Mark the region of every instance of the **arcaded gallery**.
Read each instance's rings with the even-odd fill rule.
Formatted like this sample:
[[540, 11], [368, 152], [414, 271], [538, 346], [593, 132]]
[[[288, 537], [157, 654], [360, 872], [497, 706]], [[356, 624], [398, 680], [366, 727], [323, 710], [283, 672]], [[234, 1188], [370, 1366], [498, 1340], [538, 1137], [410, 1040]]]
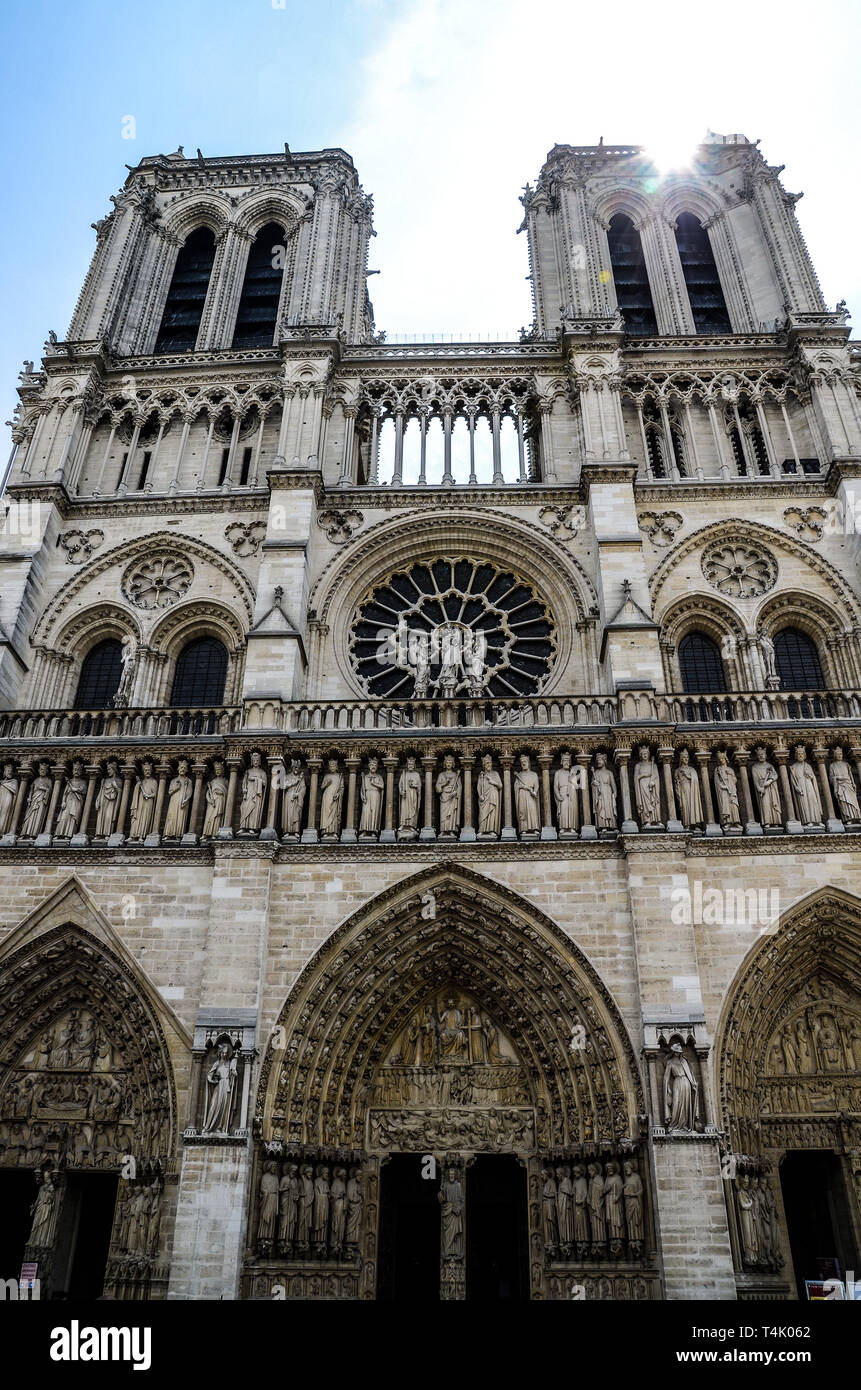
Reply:
[[639, 147], [556, 145], [523, 195], [522, 263], [531, 280], [535, 318], [516, 341], [396, 343], [376, 326], [366, 284], [374, 204], [343, 149], [251, 156], [142, 158], [95, 227], [95, 250], [66, 338], [50, 333], [41, 362], [23, 364], [0, 547], [0, 1273], [30, 1269], [46, 1298], [420, 1300], [805, 1300], [811, 1283], [861, 1270], [861, 488], [861, 360], [842, 305], [826, 306], [781, 170], [742, 134], [708, 135], [687, 172], [660, 180]]

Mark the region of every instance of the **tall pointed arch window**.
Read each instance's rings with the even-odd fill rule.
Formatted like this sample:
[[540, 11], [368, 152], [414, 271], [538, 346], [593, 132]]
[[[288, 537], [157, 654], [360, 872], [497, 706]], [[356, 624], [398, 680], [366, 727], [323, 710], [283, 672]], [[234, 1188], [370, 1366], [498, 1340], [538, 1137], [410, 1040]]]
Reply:
[[208, 227], [200, 227], [191, 233], [179, 251], [155, 347], [155, 353], [174, 353], [195, 351], [196, 344], [215, 255], [215, 236]]
[[111, 708], [113, 699], [119, 687], [122, 671], [122, 650], [120, 641], [109, 637], [95, 645], [84, 658], [74, 701], [74, 710], [102, 710]]
[[732, 329], [707, 230], [692, 213], [681, 213], [676, 222], [676, 241], [697, 334], [732, 334]]
[[283, 229], [275, 223], [269, 223], [258, 232], [250, 249], [232, 344], [234, 348], [242, 348], [271, 346], [274, 340], [285, 260], [285, 237]]
[[228, 660], [228, 654], [224, 645], [218, 639], [206, 636], [189, 642], [182, 650], [177, 660], [171, 696], [171, 705], [176, 708], [196, 708], [216, 706], [223, 703]]
[[775, 634], [774, 639], [776, 669], [780, 679], [782, 690], [824, 690], [826, 686], [816, 645], [804, 632], [792, 627], [787, 627]]
[[627, 333], [633, 336], [657, 336], [657, 326], [652, 296], [639, 233], [628, 215], [618, 212], [611, 218], [608, 231], [609, 251], [619, 309], [624, 319]]
[[683, 690], [687, 693], [710, 693], [726, 691], [727, 685], [719, 646], [707, 635], [697, 630], [684, 635], [679, 645], [679, 662]]

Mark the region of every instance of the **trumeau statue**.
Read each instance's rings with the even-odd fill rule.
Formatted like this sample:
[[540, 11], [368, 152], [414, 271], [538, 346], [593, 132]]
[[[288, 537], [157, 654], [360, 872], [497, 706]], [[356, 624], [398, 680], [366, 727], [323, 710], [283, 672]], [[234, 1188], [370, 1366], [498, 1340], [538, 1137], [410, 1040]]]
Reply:
[[0, 835], [10, 833], [19, 783], [18, 779], [14, 774], [14, 763], [5, 763], [3, 767], [3, 776], [0, 782]]
[[822, 820], [822, 810], [820, 796], [814, 771], [806, 759], [806, 751], [802, 745], [798, 745], [795, 750], [795, 759], [790, 768], [790, 780], [796, 799], [798, 818], [803, 825], [820, 824]]
[[302, 815], [307, 789], [300, 759], [292, 758], [290, 766], [284, 777], [284, 793], [282, 807], [282, 823], [284, 835], [298, 837], [301, 832]]
[[201, 1129], [202, 1133], [228, 1133], [237, 1069], [236, 1058], [229, 1043], [222, 1040], [217, 1046], [215, 1057], [207, 1071], [206, 1078], [207, 1088], [206, 1111]]
[[680, 817], [684, 826], [688, 828], [702, 825], [704, 821], [699, 778], [697, 770], [691, 766], [688, 750], [683, 747], [679, 753], [679, 763], [674, 775], [674, 785]]
[[158, 786], [157, 780], [153, 775], [153, 763], [147, 760], [142, 763], [142, 776], [138, 778], [132, 800], [129, 837], [134, 840], [144, 840], [154, 829], [155, 806]]
[[501, 829], [502, 809], [502, 780], [499, 773], [494, 770], [492, 754], [484, 754], [482, 758], [482, 769], [478, 776], [476, 786], [478, 802], [478, 835], [498, 838]]
[[379, 763], [377, 757], [370, 757], [368, 767], [361, 779], [360, 794], [362, 806], [359, 828], [359, 834], [374, 836], [379, 834], [382, 817], [384, 790], [384, 779], [379, 770]]
[[240, 832], [255, 833], [260, 830], [265, 809], [267, 782], [267, 775], [262, 766], [262, 759], [259, 752], [255, 751], [251, 755], [250, 765], [246, 770], [242, 779], [240, 808], [239, 812]]
[[183, 759], [178, 762], [177, 774], [170, 782], [168, 788], [168, 802], [163, 835], [164, 840], [180, 840], [186, 831], [188, 810], [192, 795], [192, 780], [188, 775], [189, 763]]
[[464, 1201], [463, 1186], [455, 1168], [449, 1165], [440, 1188], [439, 1199], [442, 1209], [441, 1215], [442, 1235], [442, 1255], [444, 1261], [462, 1260], [464, 1253], [464, 1230], [463, 1221]]
[[422, 788], [421, 774], [417, 769], [415, 756], [407, 756], [405, 769], [401, 771], [398, 784], [399, 802], [399, 819], [398, 834], [403, 838], [413, 838], [417, 832]]
[[38, 765], [38, 773], [31, 786], [21, 831], [21, 839], [35, 839], [42, 831], [46, 818], [52, 790], [52, 779], [48, 776], [49, 764], [41, 761]]
[[223, 825], [228, 787], [224, 762], [216, 760], [213, 766], [213, 774], [207, 782], [205, 793], [206, 809], [202, 831], [202, 838], [209, 839], [214, 838]]
[[96, 817], [95, 826], [95, 839], [107, 838], [114, 833], [122, 789], [122, 780], [118, 773], [118, 763], [114, 760], [108, 760], [106, 775], [102, 778], [95, 800]]
[[644, 828], [661, 825], [660, 794], [658, 769], [651, 757], [648, 745], [642, 745], [639, 749], [638, 760], [634, 767], [634, 785], [635, 797], [641, 823]]
[[763, 826], [782, 826], [783, 818], [779, 792], [777, 771], [768, 760], [766, 747], [758, 746], [754, 752], [754, 761], [751, 767], [751, 777], [759, 803], [760, 821]]
[[521, 835], [538, 834], [540, 830], [539, 791], [539, 778], [537, 773], [531, 769], [529, 756], [524, 754], [519, 758], [520, 766], [514, 777], [514, 797], [519, 831]]
[[344, 780], [335, 758], [328, 760], [328, 769], [322, 780], [321, 789], [320, 824], [320, 836], [336, 838], [340, 833]]
[[52, 1175], [47, 1172], [43, 1177], [36, 1199], [31, 1208], [32, 1223], [27, 1242], [28, 1246], [39, 1247], [49, 1245], [57, 1194], [57, 1190]]
[[664, 1119], [666, 1129], [671, 1132], [694, 1132], [698, 1122], [698, 1086], [679, 1042], [673, 1042], [670, 1049], [670, 1055], [665, 1066], [663, 1079]]

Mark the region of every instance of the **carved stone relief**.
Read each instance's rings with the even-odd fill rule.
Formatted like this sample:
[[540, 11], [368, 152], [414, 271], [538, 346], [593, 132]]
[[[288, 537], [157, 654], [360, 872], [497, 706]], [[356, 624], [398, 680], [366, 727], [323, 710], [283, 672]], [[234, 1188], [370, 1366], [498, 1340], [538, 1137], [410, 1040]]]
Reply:
[[766, 548], [749, 542], [734, 543], [723, 540], [719, 540], [707, 546], [702, 555], [702, 571], [707, 581], [719, 592], [729, 597], [750, 598], [761, 596], [774, 587], [778, 574], [777, 562]]
[[158, 551], [134, 562], [123, 574], [121, 582], [122, 591], [128, 600], [137, 607], [144, 610], [162, 610], [173, 605], [188, 591], [194, 576], [194, 569], [189, 559], [175, 552]]

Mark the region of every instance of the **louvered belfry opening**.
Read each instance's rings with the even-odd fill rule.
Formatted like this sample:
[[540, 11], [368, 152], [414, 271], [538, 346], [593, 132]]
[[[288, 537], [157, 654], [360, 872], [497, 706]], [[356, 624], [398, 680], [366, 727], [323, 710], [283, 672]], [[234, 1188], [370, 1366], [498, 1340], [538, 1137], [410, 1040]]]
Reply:
[[639, 233], [627, 215], [618, 213], [611, 218], [608, 233], [609, 249], [618, 306], [624, 319], [626, 332], [632, 336], [657, 336], [657, 326], [652, 296]]
[[284, 266], [285, 242], [284, 232], [277, 224], [269, 223], [259, 231], [250, 249], [233, 339], [233, 348], [267, 347], [272, 345], [274, 339]]
[[708, 234], [697, 218], [692, 213], [682, 213], [676, 221], [676, 241], [697, 334], [732, 334], [732, 329]]
[[191, 352], [195, 350], [205, 301], [214, 261], [215, 247], [214, 235], [209, 228], [201, 227], [192, 232], [180, 250], [169, 290], [155, 349], [156, 353]]

